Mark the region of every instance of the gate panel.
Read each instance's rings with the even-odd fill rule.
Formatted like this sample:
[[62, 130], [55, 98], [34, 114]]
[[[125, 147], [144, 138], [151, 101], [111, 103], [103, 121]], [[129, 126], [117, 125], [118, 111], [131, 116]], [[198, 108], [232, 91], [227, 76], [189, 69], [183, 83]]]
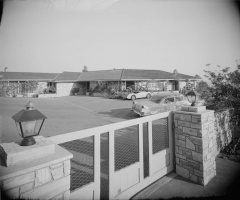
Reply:
[[59, 145], [66, 149], [73, 154], [73, 158], [71, 160], [71, 181], [70, 190], [71, 192], [88, 184], [92, 182], [94, 182], [94, 149], [93, 136], [90, 137], [81, 139], [68, 142]]
[[95, 128], [70, 133], [52, 137], [51, 140], [56, 143], [65, 148], [73, 154], [73, 158], [71, 161], [71, 192], [70, 199], [128, 199], [141, 190], [173, 170], [173, 159], [172, 121], [171, 113], [167, 112], [154, 115], [126, 121]]
[[162, 170], [167, 167], [170, 163], [170, 158], [169, 139], [169, 135], [168, 118], [161, 118], [163, 119], [159, 119], [152, 121], [152, 146], [151, 165], [151, 172], [152, 174], [156, 173], [161, 170]]
[[129, 188], [138, 183], [139, 183], [140, 173], [139, 168], [140, 170], [139, 156], [140, 158], [139, 151], [139, 124], [120, 129], [114, 131], [114, 166], [114, 170], [111, 178], [111, 174], [110, 172], [111, 184], [111, 194], [110, 199], [118, 195], [125, 191]]
[[94, 197], [94, 138], [95, 137], [92, 136], [81, 139], [79, 139], [67, 142], [60, 144], [59, 145], [66, 149], [73, 154], [73, 158], [71, 160], [71, 179], [70, 184], [71, 198], [75, 197], [82, 198], [93, 199]]
[[138, 141], [139, 139], [138, 132], [139, 134], [138, 125], [133, 125], [135, 126], [132, 126], [121, 129], [116, 130], [114, 134], [114, 143], [115, 163], [115, 171], [117, 171], [137, 162], [139, 162], [139, 145]]

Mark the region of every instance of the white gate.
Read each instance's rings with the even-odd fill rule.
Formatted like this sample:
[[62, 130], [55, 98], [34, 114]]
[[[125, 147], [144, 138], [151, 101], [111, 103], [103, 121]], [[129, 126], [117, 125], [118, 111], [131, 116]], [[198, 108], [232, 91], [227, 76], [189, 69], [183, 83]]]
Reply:
[[49, 138], [61, 146], [65, 148], [73, 154], [73, 158], [71, 161], [71, 199], [128, 199], [141, 190], [173, 170], [173, 160], [172, 115], [172, 111], [158, 114], [99, 127], [60, 135]]

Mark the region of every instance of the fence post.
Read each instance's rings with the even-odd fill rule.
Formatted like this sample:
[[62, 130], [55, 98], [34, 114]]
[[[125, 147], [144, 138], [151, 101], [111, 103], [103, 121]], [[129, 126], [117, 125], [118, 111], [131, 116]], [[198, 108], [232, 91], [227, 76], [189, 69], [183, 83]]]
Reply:
[[110, 130], [109, 133], [109, 199], [114, 199], [114, 187], [113, 189], [114, 183], [113, 185], [114, 181], [114, 168], [115, 158], [114, 154], [115, 154], [114, 135], [114, 130]]
[[148, 139], [149, 147], [149, 176], [151, 177], [153, 174], [152, 166], [151, 163], [153, 162], [151, 162], [153, 154], [152, 147], [153, 149], [152, 144], [152, 121], [149, 121], [148, 124], [148, 131], [149, 135], [148, 133], [149, 141]]
[[143, 165], [143, 152], [144, 154], [143, 149], [143, 125], [141, 122], [139, 125], [139, 141], [138, 139], [139, 145], [139, 160], [140, 164], [141, 168], [140, 166], [139, 182], [141, 182], [143, 179], [144, 174]]
[[170, 112], [168, 118], [168, 125], [169, 141], [169, 146], [170, 152], [173, 152], [171, 153], [170, 154], [170, 166], [171, 164], [173, 169], [174, 167], [174, 158], [175, 160], [174, 156], [175, 157], [174, 153], [175, 149], [175, 140], [173, 138], [173, 123], [174, 121], [173, 116], [173, 112]]
[[100, 183], [101, 185], [100, 181], [101, 175], [100, 168], [101, 170], [100, 161], [101, 163], [100, 156], [100, 151], [101, 153], [100, 146], [100, 134], [96, 134], [95, 136], [94, 134], [94, 184], [95, 182], [94, 187], [95, 185], [94, 192], [94, 199], [100, 199]]

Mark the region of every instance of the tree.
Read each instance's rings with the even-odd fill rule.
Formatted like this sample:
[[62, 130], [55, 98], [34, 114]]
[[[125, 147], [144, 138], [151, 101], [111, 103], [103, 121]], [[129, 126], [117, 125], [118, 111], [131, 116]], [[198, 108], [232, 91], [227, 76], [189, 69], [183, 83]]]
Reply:
[[229, 67], [221, 69], [220, 65], [219, 67], [218, 65], [218, 70], [215, 71], [205, 70], [205, 77], [206, 77], [210, 80], [211, 84], [211, 86], [209, 86], [209, 91], [211, 94], [213, 98], [213, 106], [214, 110], [222, 110], [228, 108], [233, 110], [232, 118], [232, 122], [233, 121], [239, 124], [240, 114], [240, 68], [238, 65], [238, 69], [232, 72], [229, 72], [230, 68]]
[[196, 91], [200, 94], [200, 98], [205, 100], [206, 102], [210, 101], [212, 94], [211, 96], [211, 92], [210, 92], [208, 83], [204, 81], [202, 81], [198, 83], [196, 87]]
[[20, 83], [21, 87], [21, 93], [25, 94], [23, 93], [29, 93], [34, 92], [35, 89], [36, 91], [38, 84], [36, 81], [25, 81], [27, 82], [22, 82]]
[[173, 73], [175, 74], [179, 74], [178, 73], [177, 69], [174, 69]]

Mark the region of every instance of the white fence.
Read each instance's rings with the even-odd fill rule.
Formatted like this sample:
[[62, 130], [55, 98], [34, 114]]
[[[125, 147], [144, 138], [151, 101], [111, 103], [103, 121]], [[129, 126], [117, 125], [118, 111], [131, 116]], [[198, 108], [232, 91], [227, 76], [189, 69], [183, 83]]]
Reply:
[[73, 155], [71, 162], [71, 199], [128, 199], [141, 190], [160, 178], [173, 170], [173, 156], [172, 119], [172, 112], [167, 112], [154, 115], [121, 122], [85, 130], [73, 132], [56, 136], [50, 137], [51, 140], [70, 151]]

